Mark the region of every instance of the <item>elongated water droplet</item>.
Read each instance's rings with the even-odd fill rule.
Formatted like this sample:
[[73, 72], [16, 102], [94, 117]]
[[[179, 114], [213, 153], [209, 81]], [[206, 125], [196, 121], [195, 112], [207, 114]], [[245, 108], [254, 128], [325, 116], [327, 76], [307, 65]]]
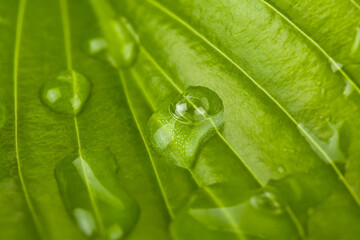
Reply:
[[205, 191], [198, 192], [193, 196], [191, 201], [176, 217], [171, 225], [171, 232], [175, 239], [193, 240], [198, 239], [216, 240], [218, 239], [227, 240], [240, 239], [265, 240], [269, 239], [280, 240], [297, 239], [298, 234], [296, 229], [283, 207], [272, 192], [268, 191], [245, 193], [241, 194], [236, 186], [229, 188], [225, 186], [221, 190], [213, 191], [213, 195], [217, 195], [217, 200], [205, 195]]
[[77, 72], [73, 71], [64, 71], [58, 75], [54, 78], [50, 80], [42, 87], [41, 94], [41, 98], [44, 104], [54, 111], [58, 113], [73, 115], [75, 115], [79, 113], [90, 96], [91, 86], [90, 82], [81, 74]]
[[[351, 57], [355, 58], [357, 57], [355, 56], [360, 57], [360, 27], [356, 27], [356, 33], [353, 44], [351, 50]], [[360, 60], [359, 58], [358, 58], [357, 59], [359, 62]]]
[[118, 184], [116, 175], [117, 165], [113, 156], [108, 150], [96, 150], [94, 151], [82, 150], [81, 156], [74, 155], [62, 161], [55, 169], [55, 174], [59, 189], [64, 202], [67, 209], [76, 222], [79, 228], [88, 236], [96, 236], [105, 239], [117, 240], [122, 238], [130, 231], [137, 221], [139, 209], [136, 203]]
[[342, 70], [343, 64], [340, 63], [331, 58], [329, 60], [330, 62], [332, 71], [335, 72], [339, 71], [341, 68]]
[[6, 118], [6, 114], [5, 107], [2, 105], [0, 105], [0, 129], [4, 126]]
[[341, 164], [345, 162], [345, 157], [343, 152], [340, 147], [340, 136], [339, 131], [342, 126], [342, 122], [335, 125], [329, 123], [329, 126], [333, 129], [333, 134], [327, 142], [321, 140], [310, 131], [303, 123], [299, 123], [298, 128], [300, 132], [305, 138], [312, 148], [318, 155], [321, 158], [327, 163], [330, 161], [332, 161], [338, 164]]
[[107, 59], [110, 63], [116, 67], [125, 68], [131, 67], [136, 61], [139, 50], [138, 44], [139, 40], [137, 35], [132, 26], [129, 22], [125, 17], [121, 17], [115, 20], [112, 19], [107, 21], [102, 22], [101, 26], [106, 42], [106, 44], [98, 39], [95, 43], [93, 38], [89, 45], [95, 45], [95, 48], [99, 49], [99, 47], [107, 47]]
[[164, 156], [175, 165], [185, 168], [190, 168], [201, 145], [215, 133], [215, 127], [218, 128], [222, 125], [223, 117], [223, 105], [222, 101], [216, 93], [207, 88], [198, 86], [199, 87], [190, 87], [172, 103], [159, 111], [152, 116], [148, 123], [148, 134], [152, 147], [159, 155]]

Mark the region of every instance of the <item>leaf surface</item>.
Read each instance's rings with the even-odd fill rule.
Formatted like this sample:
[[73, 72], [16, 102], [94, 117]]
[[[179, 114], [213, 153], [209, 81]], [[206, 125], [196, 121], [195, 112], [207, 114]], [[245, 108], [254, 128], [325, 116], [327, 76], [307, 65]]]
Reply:
[[[8, 207], [0, 209], [0, 239], [117, 239], [123, 237], [129, 239], [354, 239], [359, 235], [360, 214], [359, 154], [360, 46], [360, 9], [357, 1], [226, 0], [132, 0], [110, 1], [84, 0], [20, 1], [0, 2], [1, 53], [0, 72], [0, 204]], [[174, 165], [170, 155], [164, 155], [153, 149], [148, 124], [151, 117], [168, 114], [170, 104], [191, 86], [202, 86], [214, 91], [222, 100], [224, 107], [223, 127], [212, 130], [212, 137], [198, 148], [192, 166]], [[87, 47], [96, 42], [101, 56], [90, 54]], [[127, 40], [133, 43], [129, 49], [137, 54], [125, 57]], [[135, 33], [128, 33], [121, 26], [132, 26]], [[59, 78], [64, 80], [58, 89]], [[106, 60], [110, 56], [113, 66]], [[64, 70], [70, 73], [63, 78]]]

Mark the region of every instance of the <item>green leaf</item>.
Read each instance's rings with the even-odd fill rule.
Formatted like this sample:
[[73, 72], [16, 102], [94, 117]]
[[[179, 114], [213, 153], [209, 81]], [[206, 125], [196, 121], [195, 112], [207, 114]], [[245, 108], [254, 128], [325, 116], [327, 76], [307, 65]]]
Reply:
[[[360, 113], [359, 109], [360, 91], [360, 8], [357, 0], [314, 1], [266, 0], [120, 0], [116, 1], [84, 0], [75, 1], [61, 0], [0, 1], [0, 51], [0, 206], [0, 235], [0, 239], [234, 239], [285, 239], [356, 239], [360, 233], [360, 152]], [[215, 104], [221, 110], [212, 115]]]

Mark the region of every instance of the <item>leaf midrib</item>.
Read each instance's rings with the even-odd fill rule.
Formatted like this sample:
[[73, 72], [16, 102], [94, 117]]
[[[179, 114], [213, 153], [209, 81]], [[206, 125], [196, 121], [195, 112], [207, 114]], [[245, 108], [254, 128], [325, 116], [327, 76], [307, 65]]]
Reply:
[[[224, 215], [229, 221], [231, 225], [235, 228], [237, 227], [235, 222], [232, 216], [226, 211], [224, 206], [215, 194], [208, 187], [204, 186], [203, 185], [203, 189], [207, 192], [209, 196], [218, 207], [220, 208]], [[150, 98], [147, 95], [147, 94], [142, 85], [140, 81], [139, 83], [138, 77], [135, 71], [131, 70], [130, 71], [145, 98], [149, 104], [153, 112], [157, 110], [156, 109]], [[135, 114], [133, 114], [134, 119], [138, 126], [138, 128], [143, 139], [145, 145], [148, 151], [151, 161], [153, 161], [151, 155], [148, 145], [145, 139], [144, 139], [142, 131], [139, 126]], [[200, 188], [202, 187], [199, 181], [194, 173], [192, 169], [187, 169], [190, 174], [198, 187]], [[241, 232], [240, 233], [236, 233], [237, 237], [241, 240], [246, 240], [246, 239]], [[171, 79], [170, 83], [181, 93], [182, 91]], [[127, 90], [126, 83], [122, 78], [121, 80], [122, 82], [125, 87], [124, 88], [126, 96], [127, 94], [126, 91]], [[127, 98], [130, 108], [132, 109], [131, 101], [130, 100], [127, 96]], [[163, 196], [165, 199], [166, 194], [164, 190], [162, 189]], [[161, 69], [158, 70], [162, 72], [162, 74], [167, 74]], [[174, 218], [174, 213], [170, 214], [172, 219]], [[161, 183], [160, 178], [158, 178], [158, 181], [160, 185]], [[154, 166], [154, 171], [156, 171], [156, 176], [157, 172], [155, 167]], [[123, 78], [123, 74], [119, 77]], [[167, 210], [170, 210], [169, 206]], [[144, 51], [142, 47], [140, 48]], [[155, 65], [153, 62], [152, 63]]]
[[[96, 221], [98, 225], [100, 234], [101, 236], [105, 236], [104, 224], [102, 219], [97, 205], [95, 199], [92, 189], [89, 182], [87, 173], [85, 169], [81, 143], [80, 136], [79, 128], [78, 119], [74, 111], [74, 118], [73, 116], [78, 152], [81, 162], [81, 167], [83, 171], [84, 179], [87, 190], [90, 200], [93, 211], [95, 215]], [[68, 70], [71, 72], [73, 81], [73, 94], [75, 95], [77, 87], [76, 84], [76, 74], [73, 69], [72, 62], [71, 46], [70, 25], [70, 21], [69, 17], [68, 12], [67, 0], [59, 0], [60, 7], [61, 13], [61, 19], [63, 24], [64, 40], [65, 49], [66, 55], [66, 62]]]
[[305, 134], [308, 138], [314, 145], [323, 155], [346, 188], [353, 199], [360, 208], [360, 199], [351, 186], [345, 177], [341, 172], [327, 153], [305, 129], [299, 125], [299, 124], [291, 114], [268, 92], [253, 78], [242, 68], [224, 52], [214, 44], [185, 21], [163, 5], [156, 1], [152, 0], [147, 0], [148, 4], [149, 3], [167, 15], [174, 20], [178, 22], [187, 28], [192, 33], [201, 39], [211, 47], [232, 64], [239, 70], [249, 79], [278, 107], [282, 110], [285, 114], [298, 128], [301, 132]]

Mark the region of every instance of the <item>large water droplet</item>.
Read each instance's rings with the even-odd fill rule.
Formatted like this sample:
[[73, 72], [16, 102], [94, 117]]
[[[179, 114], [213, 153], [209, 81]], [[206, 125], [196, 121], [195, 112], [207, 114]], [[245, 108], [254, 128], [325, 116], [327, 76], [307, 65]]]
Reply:
[[311, 133], [310, 129], [306, 128], [303, 123], [299, 123], [298, 128], [300, 132], [305, 138], [307, 140], [311, 147], [318, 155], [321, 158], [327, 163], [331, 160], [337, 164], [343, 164], [345, 161], [345, 157], [343, 152], [340, 147], [340, 136], [339, 131], [343, 123], [333, 124], [329, 123], [330, 128], [333, 130], [333, 135], [326, 141], [320, 140], [318, 137]]
[[201, 145], [215, 133], [215, 129], [219, 128], [222, 124], [223, 118], [223, 105], [222, 101], [216, 93], [206, 87], [190, 87], [172, 103], [159, 111], [152, 116], [148, 123], [148, 135], [153, 149], [160, 155], [166, 157], [169, 161], [178, 166], [185, 168], [190, 168]]
[[41, 98], [44, 104], [54, 111], [58, 113], [68, 114], [71, 115], [75, 115], [79, 113], [90, 96], [91, 86], [90, 82], [81, 74], [77, 72], [73, 71], [64, 71], [58, 75], [54, 78], [50, 80], [42, 87], [41, 92]]
[[139, 50], [138, 44], [139, 40], [137, 35], [132, 26], [129, 22], [125, 17], [121, 17], [115, 20], [113, 19], [106, 21], [102, 22], [101, 26], [103, 34], [105, 39], [96, 38], [89, 41], [89, 45], [88, 49], [90, 54], [96, 54], [106, 48], [107, 51], [106, 58], [114, 67], [127, 68], [132, 66], [135, 62], [137, 58]]
[[98, 237], [105, 239], [117, 240], [122, 238], [130, 231], [137, 221], [139, 209], [135, 201], [119, 186], [116, 175], [117, 165], [114, 157], [108, 150], [95, 150], [93, 151], [83, 150], [80, 156], [74, 155], [62, 161], [55, 169], [55, 174], [59, 189], [64, 202], [67, 209], [85, 235]]
[[193, 196], [188, 206], [179, 212], [171, 225], [171, 232], [175, 239], [193, 240], [197, 239], [218, 240], [216, 239], [229, 240], [237, 239], [258, 240], [263, 239], [280, 240], [297, 239], [298, 233], [292, 221], [273, 193], [267, 190], [260, 193], [249, 192], [241, 193], [236, 186], [231, 187], [225, 186], [217, 186], [218, 190], [213, 190], [213, 195], [217, 195], [217, 201], [210, 197], [210, 195], [206, 195], [206, 191], [200, 191]]

